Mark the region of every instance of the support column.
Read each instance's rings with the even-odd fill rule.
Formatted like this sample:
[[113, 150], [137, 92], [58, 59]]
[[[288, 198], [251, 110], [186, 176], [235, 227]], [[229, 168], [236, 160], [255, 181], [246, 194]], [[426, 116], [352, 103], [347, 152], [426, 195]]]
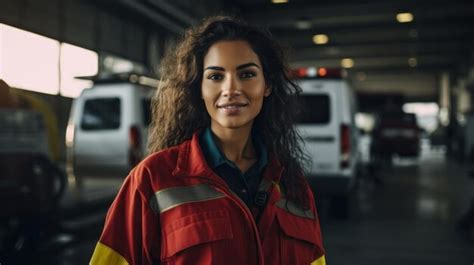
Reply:
[[439, 117], [438, 117], [441, 125], [445, 127], [449, 125], [450, 119], [449, 115], [450, 105], [450, 76], [448, 72], [442, 72], [440, 76], [439, 85], [440, 83], [439, 90]]

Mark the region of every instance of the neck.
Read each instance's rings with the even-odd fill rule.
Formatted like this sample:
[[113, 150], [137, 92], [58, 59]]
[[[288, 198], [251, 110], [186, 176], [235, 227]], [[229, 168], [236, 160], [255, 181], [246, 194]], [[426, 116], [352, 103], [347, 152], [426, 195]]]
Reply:
[[237, 164], [245, 160], [252, 160], [256, 159], [256, 153], [252, 142], [251, 135], [251, 126], [243, 128], [233, 129], [215, 129], [211, 124], [211, 129], [216, 137], [216, 143], [227, 159]]

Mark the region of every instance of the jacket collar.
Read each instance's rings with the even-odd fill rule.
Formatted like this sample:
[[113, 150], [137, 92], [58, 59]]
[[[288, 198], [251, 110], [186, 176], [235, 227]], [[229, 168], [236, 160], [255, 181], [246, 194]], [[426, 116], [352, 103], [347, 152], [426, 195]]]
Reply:
[[[179, 146], [177, 164], [172, 175], [186, 177], [194, 177], [216, 175], [210, 173], [212, 170], [207, 163], [199, 143], [199, 135], [200, 131], [196, 131], [193, 135], [191, 139], [184, 142]], [[268, 160], [268, 164], [263, 174], [263, 178], [278, 183], [284, 169], [276, 158], [272, 154]]]
[[[217, 145], [214, 134], [208, 126], [204, 131], [199, 137], [200, 146], [206, 160], [211, 168], [214, 169], [224, 164], [228, 164], [232, 167], [236, 167], [235, 164], [227, 159]], [[265, 146], [261, 140], [257, 136], [252, 135], [252, 139], [256, 153], [258, 158], [256, 163], [251, 167], [254, 171], [258, 172], [262, 172], [262, 170], [268, 163], [267, 152]]]

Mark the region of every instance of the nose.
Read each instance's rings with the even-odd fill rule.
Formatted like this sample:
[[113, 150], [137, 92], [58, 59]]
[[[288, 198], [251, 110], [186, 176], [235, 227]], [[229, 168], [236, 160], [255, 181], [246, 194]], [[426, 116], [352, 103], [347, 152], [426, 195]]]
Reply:
[[225, 82], [223, 83], [222, 94], [223, 97], [230, 97], [230, 98], [241, 95], [240, 84], [236, 77], [228, 76], [230, 77], [226, 78]]

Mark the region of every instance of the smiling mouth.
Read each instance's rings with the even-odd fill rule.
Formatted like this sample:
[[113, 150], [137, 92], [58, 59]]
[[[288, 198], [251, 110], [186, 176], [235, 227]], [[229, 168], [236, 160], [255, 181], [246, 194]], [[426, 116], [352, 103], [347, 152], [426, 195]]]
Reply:
[[219, 105], [216, 107], [223, 109], [236, 109], [247, 106], [249, 104], [243, 103], [230, 103], [226, 104]]
[[248, 106], [248, 103], [225, 103], [227, 104], [222, 104], [217, 106], [217, 108], [221, 110], [225, 115], [233, 116], [238, 115], [244, 110], [244, 108]]

